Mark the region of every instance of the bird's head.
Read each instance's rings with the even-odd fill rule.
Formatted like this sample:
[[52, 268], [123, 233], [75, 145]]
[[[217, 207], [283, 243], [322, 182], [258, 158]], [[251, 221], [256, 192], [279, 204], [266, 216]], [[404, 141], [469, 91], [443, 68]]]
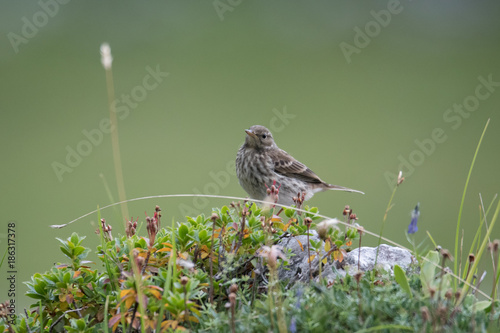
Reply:
[[249, 147], [260, 149], [264, 149], [274, 147], [276, 146], [274, 140], [270, 131], [266, 127], [259, 125], [255, 125], [244, 131], [247, 135], [245, 140], [245, 144]]

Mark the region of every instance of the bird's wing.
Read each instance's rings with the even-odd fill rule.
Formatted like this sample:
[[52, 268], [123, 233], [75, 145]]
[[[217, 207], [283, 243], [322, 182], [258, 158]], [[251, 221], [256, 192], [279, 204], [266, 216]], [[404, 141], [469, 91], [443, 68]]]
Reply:
[[305, 165], [295, 159], [290, 155], [286, 152], [280, 149], [276, 149], [271, 155], [274, 167], [274, 171], [285, 176], [298, 179], [310, 183], [324, 183], [316, 174]]

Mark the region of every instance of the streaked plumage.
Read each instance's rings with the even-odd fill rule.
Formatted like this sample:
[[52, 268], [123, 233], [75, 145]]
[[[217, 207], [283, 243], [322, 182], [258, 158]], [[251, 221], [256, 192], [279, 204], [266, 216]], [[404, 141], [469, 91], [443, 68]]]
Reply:
[[294, 204], [292, 198], [303, 192], [306, 193], [305, 200], [309, 199], [317, 192], [328, 190], [339, 190], [353, 192], [364, 193], [363, 192], [340, 186], [328, 184], [322, 180], [311, 170], [305, 165], [295, 159], [285, 151], [279, 148], [275, 143], [272, 134], [265, 126], [255, 125], [245, 131], [247, 135], [244, 143], [239, 150], [236, 159], [236, 169], [238, 178], [241, 185], [251, 198], [263, 201], [266, 197], [266, 184], [269, 188], [275, 179], [278, 186], [280, 186], [278, 203], [286, 205]]

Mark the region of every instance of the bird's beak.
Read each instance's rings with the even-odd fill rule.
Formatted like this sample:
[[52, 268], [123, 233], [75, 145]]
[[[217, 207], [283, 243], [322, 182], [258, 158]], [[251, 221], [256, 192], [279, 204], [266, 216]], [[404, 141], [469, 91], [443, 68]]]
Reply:
[[257, 135], [250, 130], [251, 129], [246, 129], [245, 131], [247, 135], [253, 138], [257, 138]]

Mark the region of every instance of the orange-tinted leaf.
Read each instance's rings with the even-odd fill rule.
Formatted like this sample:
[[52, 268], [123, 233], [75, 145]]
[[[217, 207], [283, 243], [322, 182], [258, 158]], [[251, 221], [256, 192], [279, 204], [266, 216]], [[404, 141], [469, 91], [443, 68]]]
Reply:
[[122, 299], [122, 300], [127, 296], [131, 294], [135, 294], [135, 291], [132, 289], [125, 289], [120, 291], [120, 299]]
[[286, 226], [282, 223], [279, 221], [273, 223], [273, 227], [278, 228], [284, 231], [285, 231]]
[[115, 331], [117, 327], [120, 322], [121, 316], [121, 314], [115, 314], [108, 322], [108, 327], [113, 327], [113, 331]]
[[159, 290], [159, 291], [163, 292], [163, 288], [160, 287], [155, 285], [149, 285], [148, 288], [153, 289]]
[[350, 246], [352, 245], [352, 241], [350, 240], [348, 241], [343, 245]]
[[171, 248], [166, 247], [162, 248], [156, 251], [159, 252], [168, 252], [172, 251], [172, 248]]
[[281, 217], [277, 215], [273, 215], [271, 219], [272, 222], [280, 222], [282, 221]]
[[81, 275], [81, 271], [75, 271], [73, 277], [74, 278], [76, 278]]
[[343, 254], [342, 252], [337, 250], [333, 252], [333, 256], [334, 260], [338, 260], [340, 262], [344, 261], [343, 260]]
[[69, 307], [69, 304], [66, 302], [61, 302], [59, 305], [59, 309], [62, 311], [66, 311]]
[[296, 238], [293, 238], [296, 240], [300, 247], [303, 252], [304, 250], [302, 243]]
[[157, 290], [152, 290], [150, 289], [149, 291], [152, 295], [158, 299], [161, 299], [162, 295], [162, 293], [161, 293]]
[[130, 309], [132, 305], [133, 305], [135, 301], [135, 297], [127, 297], [125, 301], [125, 307], [126, 309]]
[[316, 256], [314, 253], [313, 255], [311, 255], [308, 259], [308, 263], [312, 262]]

